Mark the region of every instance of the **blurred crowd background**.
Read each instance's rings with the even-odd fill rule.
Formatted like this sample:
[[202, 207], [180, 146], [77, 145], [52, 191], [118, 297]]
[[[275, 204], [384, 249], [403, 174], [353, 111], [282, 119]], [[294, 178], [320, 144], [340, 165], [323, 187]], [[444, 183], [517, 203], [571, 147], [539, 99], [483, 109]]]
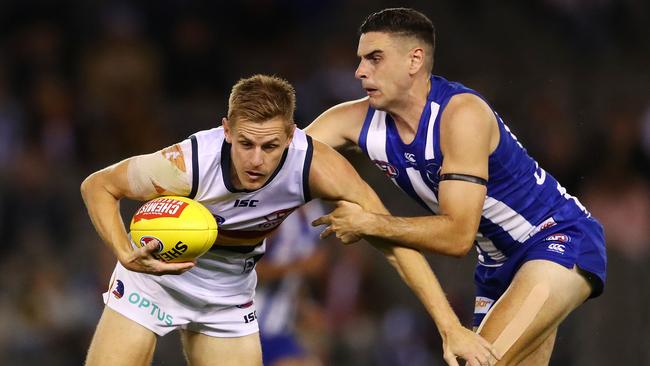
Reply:
[[[215, 126], [226, 113], [228, 92], [237, 79], [256, 73], [272, 73], [288, 79], [297, 89], [297, 124], [304, 126], [333, 104], [364, 95], [355, 79], [357, 28], [368, 13], [390, 6], [411, 6], [424, 12], [436, 23], [438, 39], [434, 72], [473, 88], [486, 97], [540, 164], [584, 203], [606, 228], [609, 262], [609, 276], [604, 295], [580, 308], [561, 326], [552, 365], [650, 365], [650, 77], [650, 3], [644, 0], [416, 1], [357, 1], [245, 0], [237, 2], [174, 0], [157, 2], [0, 0], [0, 230], [3, 242], [0, 258], [0, 359], [2, 365], [81, 365], [94, 328], [103, 307], [100, 294], [106, 289], [115, 259], [93, 230], [79, 195], [78, 185], [89, 173], [134, 154], [151, 152], [184, 139], [193, 132]], [[442, 365], [440, 340], [432, 321], [383, 258], [365, 244], [344, 247], [335, 240], [322, 244], [328, 254], [320, 272], [311, 274], [302, 293], [297, 329], [306, 347], [325, 365]], [[428, 256], [462, 322], [469, 326], [473, 305], [472, 273], [476, 259], [472, 251], [464, 260]], [[366, 159], [350, 153], [351, 159], [394, 213], [411, 216], [424, 213], [369, 165]], [[155, 365], [183, 364], [176, 334], [160, 339]], [[136, 204], [123, 204], [124, 217], [129, 217]], [[115, 345], [116, 353], [129, 344]]]

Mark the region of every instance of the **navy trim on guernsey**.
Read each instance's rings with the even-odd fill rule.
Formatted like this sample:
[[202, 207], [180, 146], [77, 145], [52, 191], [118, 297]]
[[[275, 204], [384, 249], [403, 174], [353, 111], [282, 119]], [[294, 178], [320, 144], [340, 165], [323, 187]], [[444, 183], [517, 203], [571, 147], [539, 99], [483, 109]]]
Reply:
[[192, 185], [191, 190], [188, 197], [194, 199], [197, 193], [198, 189], [199, 172], [198, 155], [198, 144], [195, 134], [190, 136], [192, 155]]
[[[245, 192], [249, 193], [257, 190], [236, 189], [232, 184], [232, 181], [230, 172], [231, 162], [231, 157], [230, 153], [231, 149], [231, 144], [224, 140], [221, 151], [221, 157], [223, 177], [225, 187], [232, 193]], [[282, 168], [287, 157], [288, 153], [288, 148], [286, 148], [283, 153], [281, 160], [278, 166], [273, 173], [265, 183], [260, 189], [264, 187], [270, 183]]]
[[477, 184], [487, 186], [488, 181], [480, 177], [470, 175], [453, 173], [447, 173], [449, 174], [444, 174], [440, 176], [440, 181], [447, 180], [456, 180], [468, 182]]
[[303, 195], [305, 202], [309, 202], [312, 198], [309, 183], [310, 170], [313, 154], [313, 143], [312, 138], [308, 135], [306, 135], [307, 143], [308, 145], [304, 162], [303, 171]]
[[358, 145], [366, 155], [368, 155], [367, 144], [367, 139], [368, 131], [370, 124], [375, 112], [376, 111], [369, 106], [368, 110], [366, 114], [362, 128], [360, 132], [360, 136]]

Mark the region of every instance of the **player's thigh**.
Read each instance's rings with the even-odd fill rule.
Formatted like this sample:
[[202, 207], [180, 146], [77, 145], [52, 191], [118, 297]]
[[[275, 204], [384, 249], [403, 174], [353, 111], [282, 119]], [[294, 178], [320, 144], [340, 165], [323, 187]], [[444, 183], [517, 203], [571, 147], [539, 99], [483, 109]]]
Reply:
[[[490, 342], [498, 341], [500, 335], [504, 333], [501, 341], [511, 338], [515, 341], [502, 358], [501, 365], [517, 364], [543, 344], [555, 331], [560, 322], [573, 310], [587, 299], [591, 291], [590, 287], [586, 279], [574, 268], [570, 270], [563, 266], [546, 260], [535, 260], [527, 262], [519, 269], [507, 291], [500, 298], [490, 311], [479, 328], [479, 333]], [[508, 334], [515, 334], [515, 337], [508, 337]], [[523, 329], [523, 333], [519, 334], [518, 329]], [[530, 311], [537, 306], [539, 310]], [[529, 322], [521, 319], [533, 319]]]
[[88, 353], [86, 361], [86, 366], [123, 366], [130, 365], [135, 366], [151, 364], [156, 342], [156, 336], [152, 331], [129, 319], [109, 308], [105, 307], [102, 315], [92, 340]]
[[262, 366], [262, 354], [259, 336], [259, 332], [248, 335], [239, 337], [214, 337], [195, 332], [185, 330], [181, 332], [181, 338], [188, 363], [191, 366]]
[[547, 365], [549, 364], [557, 333], [557, 328], [555, 328], [547, 338], [543, 341], [541, 345], [534, 350], [524, 359], [518, 363], [518, 366], [532, 366]]

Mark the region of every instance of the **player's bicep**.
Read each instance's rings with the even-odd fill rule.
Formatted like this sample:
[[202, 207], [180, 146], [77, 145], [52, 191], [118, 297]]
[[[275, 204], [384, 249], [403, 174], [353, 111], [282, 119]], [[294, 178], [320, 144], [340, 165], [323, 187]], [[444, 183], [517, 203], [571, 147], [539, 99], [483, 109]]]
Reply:
[[316, 118], [304, 131], [313, 138], [326, 144], [338, 150], [353, 145], [357, 144], [358, 138], [367, 110], [367, 101], [363, 99], [340, 104], [329, 109]]
[[452, 217], [458, 224], [460, 231], [478, 227], [481, 214], [487, 191], [488, 169], [488, 161], [490, 153], [492, 126], [493, 122], [491, 112], [484, 103], [472, 95], [458, 95], [456, 101], [452, 100], [443, 115], [440, 134], [441, 138], [441, 148], [444, 158], [441, 170], [441, 181], [439, 185], [439, 200], [441, 213]]
[[488, 165], [494, 120], [494, 116], [488, 106], [475, 95], [463, 95], [454, 96], [443, 113], [441, 120], [440, 135], [440, 145], [444, 157], [441, 174], [463, 174], [477, 177], [488, 180]]

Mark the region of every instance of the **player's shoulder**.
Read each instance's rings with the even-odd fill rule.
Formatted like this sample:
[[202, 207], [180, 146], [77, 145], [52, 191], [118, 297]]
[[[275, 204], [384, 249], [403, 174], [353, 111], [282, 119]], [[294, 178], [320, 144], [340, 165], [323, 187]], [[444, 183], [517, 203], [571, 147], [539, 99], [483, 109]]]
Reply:
[[441, 148], [443, 152], [451, 147], [466, 145], [469, 141], [478, 146], [478, 141], [485, 141], [491, 154], [497, 146], [499, 141], [500, 135], [495, 113], [487, 103], [480, 97], [471, 93], [463, 93], [452, 96], [443, 112], [440, 125], [440, 134]]
[[219, 126], [219, 127], [212, 128], [198, 131], [189, 136], [188, 140], [189, 139], [205, 140], [207, 141], [223, 139], [224, 137], [224, 131], [223, 127]]
[[368, 111], [369, 105], [368, 96], [360, 99], [349, 101], [336, 105], [326, 112], [331, 112], [329, 113], [334, 114], [338, 117], [344, 117], [348, 119], [354, 119], [357, 121], [360, 119], [362, 121]]
[[443, 112], [441, 121], [441, 125], [451, 129], [460, 128], [482, 128], [489, 127], [494, 122], [495, 118], [494, 113], [488, 104], [480, 97], [471, 93], [460, 93], [451, 97]]
[[317, 117], [305, 130], [309, 135], [334, 147], [341, 147], [350, 143], [356, 144], [369, 107], [368, 99], [364, 98], [338, 104], [330, 108]]

